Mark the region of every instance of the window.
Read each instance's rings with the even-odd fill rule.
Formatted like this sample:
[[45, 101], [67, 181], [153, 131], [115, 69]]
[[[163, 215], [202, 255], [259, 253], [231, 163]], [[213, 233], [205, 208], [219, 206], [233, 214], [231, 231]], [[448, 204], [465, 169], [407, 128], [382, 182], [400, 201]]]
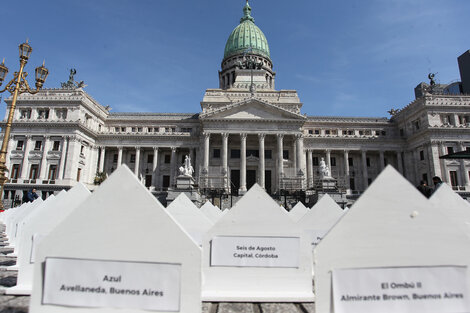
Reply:
[[173, 132], [176, 132], [176, 128], [172, 127], [174, 128], [171, 128], [172, 133]]
[[170, 176], [168, 175], [163, 175], [162, 179], [163, 178], [162, 184], [163, 182], [162, 186], [163, 185], [162, 187], [164, 188], [168, 188], [170, 185]]
[[20, 164], [13, 164], [11, 172], [11, 179], [18, 179], [20, 174]]
[[316, 135], [319, 135], [320, 134], [320, 130], [316, 129], [315, 132]]
[[220, 158], [220, 149], [213, 149], [213, 158]]
[[370, 167], [370, 158], [367, 157], [366, 159], [366, 163], [367, 167]]
[[353, 159], [354, 158], [350, 157], [348, 159], [348, 164], [349, 166], [353, 166], [354, 164], [353, 163]]
[[470, 152], [470, 147], [465, 147], [465, 151], [467, 152]]
[[354, 135], [354, 131], [352, 130], [348, 130], [347, 133], [347, 135]]
[[132, 132], [136, 132], [136, 127], [132, 127], [131, 130]]
[[30, 119], [31, 117], [31, 109], [24, 109], [20, 110], [20, 119]]
[[170, 164], [171, 162], [171, 155], [169, 154], [165, 154], [164, 157], [164, 163], [166, 164]]
[[52, 150], [55, 151], [59, 151], [60, 145], [60, 141], [55, 141], [53, 142], [53, 146]]
[[265, 150], [265, 159], [272, 159], [272, 150]]
[[420, 156], [420, 160], [424, 160], [424, 151], [422, 150], [419, 152]]
[[118, 154], [114, 154], [113, 157], [113, 163], [117, 163], [118, 159]]
[[364, 131], [360, 130], [359, 133], [359, 135], [362, 135], [360, 136], [364, 135]]
[[136, 155], [135, 154], [131, 154], [130, 157], [130, 163], [135, 163], [136, 159]]
[[413, 123], [414, 128], [415, 130], [419, 130], [420, 128], [420, 120], [415, 120]]
[[37, 141], [35, 142], [35, 146], [34, 150], [41, 150], [42, 142], [43, 141]]
[[259, 150], [247, 149], [246, 152], [246, 156], [249, 157], [250, 157], [250, 156], [259, 158]]
[[371, 134], [371, 130], [367, 130], [365, 131], [365, 135], [366, 135], [370, 136]]
[[313, 130], [308, 130], [308, 134], [313, 134]]
[[39, 166], [38, 164], [32, 164], [30, 169], [30, 173], [29, 178], [32, 179], [37, 179], [38, 176]]
[[313, 157], [312, 160], [313, 166], [318, 166], [319, 165], [319, 161], [318, 157]]
[[49, 109], [38, 109], [37, 111], [38, 113], [38, 117], [36, 118], [41, 119], [48, 119], [49, 115]]
[[454, 153], [454, 151], [453, 147], [447, 147], [447, 153], [450, 154]]
[[50, 180], [55, 180], [56, 178], [57, 169], [57, 165], [50, 165], [49, 169], [48, 178]]
[[451, 183], [452, 186], [458, 186], [458, 184], [457, 171], [449, 171]]
[[330, 158], [331, 166], [336, 166], [336, 158], [335, 157], [332, 157]]
[[142, 132], [142, 127], [138, 127], [137, 131], [140, 132]]
[[120, 130], [120, 128], [119, 127], [115, 127], [115, 132], [119, 132]]
[[325, 134], [328, 135], [330, 135], [331, 131], [329, 130], [325, 130]]
[[153, 159], [154, 155], [152, 154], [148, 154], [147, 157], [147, 163], [153, 163]]
[[425, 174], [422, 174], [422, 180], [426, 182], [426, 185], [428, 185], [428, 178], [427, 173], [423, 173]]
[[80, 181], [81, 173], [81, 168], [78, 168], [77, 171], [77, 179], [76, 179], [78, 183]]
[[240, 150], [238, 149], [231, 149], [231, 158], [234, 159], [239, 159], [240, 157]]
[[24, 141], [22, 140], [18, 140], [16, 148], [16, 150], [23, 150]]
[[382, 136], [385, 136], [386, 135], [386, 131], [381, 131]]
[[283, 159], [288, 160], [289, 158], [289, 150], [283, 150]]
[[154, 132], [159, 132], [159, 128], [157, 127], [155, 127], [154, 130]]
[[125, 132], [126, 131], [126, 127], [121, 127], [121, 132]]
[[82, 145], [80, 150], [80, 154], [82, 154], [83, 156], [85, 147], [86, 146]]

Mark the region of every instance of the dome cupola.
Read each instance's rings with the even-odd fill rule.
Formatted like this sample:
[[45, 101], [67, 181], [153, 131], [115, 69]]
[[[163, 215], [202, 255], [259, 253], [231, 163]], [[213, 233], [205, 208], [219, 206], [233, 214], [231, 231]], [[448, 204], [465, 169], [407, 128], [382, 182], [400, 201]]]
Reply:
[[243, 9], [244, 15], [240, 20], [240, 24], [232, 31], [226, 43], [224, 54], [224, 59], [231, 57], [231, 56], [244, 53], [244, 51], [249, 50], [251, 54], [255, 54], [270, 59], [270, 53], [268, 43], [266, 38], [262, 31], [254, 24], [254, 19], [251, 15], [251, 8], [247, 0], [247, 2]]

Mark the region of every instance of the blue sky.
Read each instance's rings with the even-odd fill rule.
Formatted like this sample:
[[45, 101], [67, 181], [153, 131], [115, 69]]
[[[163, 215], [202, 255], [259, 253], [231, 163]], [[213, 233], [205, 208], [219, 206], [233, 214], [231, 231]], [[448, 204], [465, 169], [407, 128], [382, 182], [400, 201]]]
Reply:
[[[114, 112], [198, 112], [205, 88], [218, 88], [218, 74], [226, 40], [242, 15], [243, 0], [84, 0], [76, 1], [54, 0], [24, 0], [2, 2], [2, 17], [3, 33], [0, 45], [0, 57], [5, 57], [10, 71], [8, 80], [18, 67], [17, 45], [28, 38], [34, 50], [27, 68], [32, 82], [33, 71], [45, 57], [50, 74], [45, 87], [55, 88], [68, 79], [69, 68], [77, 68], [76, 80], [87, 83], [85, 90], [101, 104], [111, 106]], [[277, 89], [296, 89], [304, 105], [302, 111], [310, 115], [333, 116], [388, 116], [387, 110], [405, 106], [414, 99], [414, 88], [420, 81], [427, 81], [428, 72], [437, 72], [437, 80], [444, 83], [460, 79], [456, 58], [470, 47], [469, 25], [470, 0], [365, 0], [357, 1], [335, 0], [327, 1], [305, 0], [291, 1], [251, 0], [250, 4], [255, 22], [267, 36], [275, 71]], [[22, 23], [16, 22], [19, 14]]]

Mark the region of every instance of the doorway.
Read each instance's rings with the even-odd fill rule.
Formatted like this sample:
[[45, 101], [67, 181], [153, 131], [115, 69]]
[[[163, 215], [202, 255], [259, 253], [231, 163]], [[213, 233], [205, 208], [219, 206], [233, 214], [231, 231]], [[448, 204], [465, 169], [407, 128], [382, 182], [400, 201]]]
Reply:
[[272, 179], [271, 174], [271, 170], [266, 170], [265, 173], [265, 189], [267, 193], [271, 195], [271, 191], [272, 185], [271, 183]]
[[230, 186], [232, 195], [238, 195], [238, 193], [240, 186], [240, 170], [231, 170], [230, 175], [231, 184]]
[[256, 182], [256, 170], [247, 170], [246, 180], [247, 186], [246, 185], [248, 191]]

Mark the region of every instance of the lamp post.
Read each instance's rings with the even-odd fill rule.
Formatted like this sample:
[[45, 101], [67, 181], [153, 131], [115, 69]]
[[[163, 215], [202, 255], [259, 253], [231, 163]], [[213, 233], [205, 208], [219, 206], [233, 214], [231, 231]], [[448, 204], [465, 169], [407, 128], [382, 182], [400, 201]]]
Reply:
[[[6, 85], [4, 89], [0, 90], [0, 94], [8, 90], [13, 97], [6, 125], [4, 131], [4, 135], [0, 153], [0, 208], [3, 208], [3, 203], [4, 185], [8, 179], [5, 174], [8, 170], [6, 167], [6, 158], [7, 150], [11, 129], [14, 112], [18, 95], [26, 92], [32, 94], [37, 93], [42, 87], [49, 73], [43, 62], [43, 64], [35, 69], [36, 83], [36, 89], [31, 89], [26, 79], [28, 73], [23, 70], [32, 52], [32, 48], [27, 41], [19, 45], [19, 54], [20, 68], [18, 72], [14, 72], [13, 78]], [[4, 65], [4, 59], [0, 65], [0, 86], [1, 86], [9, 69]]]

